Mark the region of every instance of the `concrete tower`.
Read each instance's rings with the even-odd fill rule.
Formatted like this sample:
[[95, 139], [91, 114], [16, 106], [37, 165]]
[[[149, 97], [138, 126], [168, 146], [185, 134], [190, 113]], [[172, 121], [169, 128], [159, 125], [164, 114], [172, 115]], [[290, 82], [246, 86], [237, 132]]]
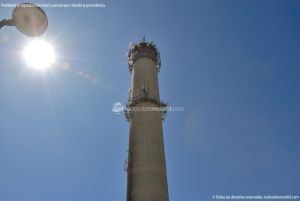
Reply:
[[132, 76], [127, 107], [125, 114], [130, 126], [128, 160], [126, 161], [127, 177], [127, 201], [169, 201], [167, 179], [166, 165], [165, 163], [162, 121], [164, 119], [166, 112], [160, 109], [166, 109], [166, 104], [160, 101], [158, 79], [157, 75], [160, 69], [160, 55], [158, 50], [154, 44], [146, 42], [144, 38], [142, 42], [135, 44], [130, 44], [128, 55], [129, 70]]

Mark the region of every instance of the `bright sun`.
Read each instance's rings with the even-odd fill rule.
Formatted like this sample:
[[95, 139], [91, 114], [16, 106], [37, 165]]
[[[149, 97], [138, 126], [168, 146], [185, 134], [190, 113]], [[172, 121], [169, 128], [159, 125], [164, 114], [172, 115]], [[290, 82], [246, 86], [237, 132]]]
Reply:
[[55, 61], [55, 55], [54, 50], [51, 44], [43, 40], [37, 39], [39, 40], [34, 40], [28, 43], [23, 52], [23, 55], [26, 62], [28, 66], [29, 66], [36, 69], [43, 70], [50, 67]]

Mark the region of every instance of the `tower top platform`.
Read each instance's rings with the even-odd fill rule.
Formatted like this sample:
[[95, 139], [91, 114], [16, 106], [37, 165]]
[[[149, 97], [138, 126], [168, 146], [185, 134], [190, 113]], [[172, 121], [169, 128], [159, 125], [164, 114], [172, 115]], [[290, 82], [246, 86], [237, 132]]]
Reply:
[[133, 43], [131, 42], [129, 46], [129, 50], [127, 54], [129, 69], [130, 73], [132, 71], [134, 63], [139, 59], [142, 58], [148, 58], [152, 60], [153, 60], [156, 65], [157, 66], [155, 66], [158, 72], [159, 72], [161, 65], [160, 54], [157, 47], [156, 46], [153, 42], [146, 42], [144, 37], [143, 40], [139, 43]]

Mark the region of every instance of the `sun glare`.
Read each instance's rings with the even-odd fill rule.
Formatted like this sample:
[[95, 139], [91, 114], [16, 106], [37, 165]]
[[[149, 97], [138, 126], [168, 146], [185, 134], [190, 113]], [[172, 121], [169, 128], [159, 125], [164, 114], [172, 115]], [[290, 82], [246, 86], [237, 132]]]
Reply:
[[51, 44], [43, 40], [37, 39], [39, 40], [34, 40], [28, 43], [23, 52], [24, 59], [28, 66], [36, 69], [43, 70], [49, 68], [55, 61], [55, 55], [54, 50]]

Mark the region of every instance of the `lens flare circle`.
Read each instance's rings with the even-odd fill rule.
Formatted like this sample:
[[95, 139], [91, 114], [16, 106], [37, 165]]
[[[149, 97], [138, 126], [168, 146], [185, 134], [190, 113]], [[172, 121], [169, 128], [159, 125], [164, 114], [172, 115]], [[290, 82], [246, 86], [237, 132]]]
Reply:
[[43, 70], [49, 68], [55, 61], [55, 53], [52, 45], [49, 43], [45, 41], [40, 39], [35, 39], [37, 40], [30, 41], [26, 46], [23, 52], [23, 56], [27, 65], [35, 69]]

